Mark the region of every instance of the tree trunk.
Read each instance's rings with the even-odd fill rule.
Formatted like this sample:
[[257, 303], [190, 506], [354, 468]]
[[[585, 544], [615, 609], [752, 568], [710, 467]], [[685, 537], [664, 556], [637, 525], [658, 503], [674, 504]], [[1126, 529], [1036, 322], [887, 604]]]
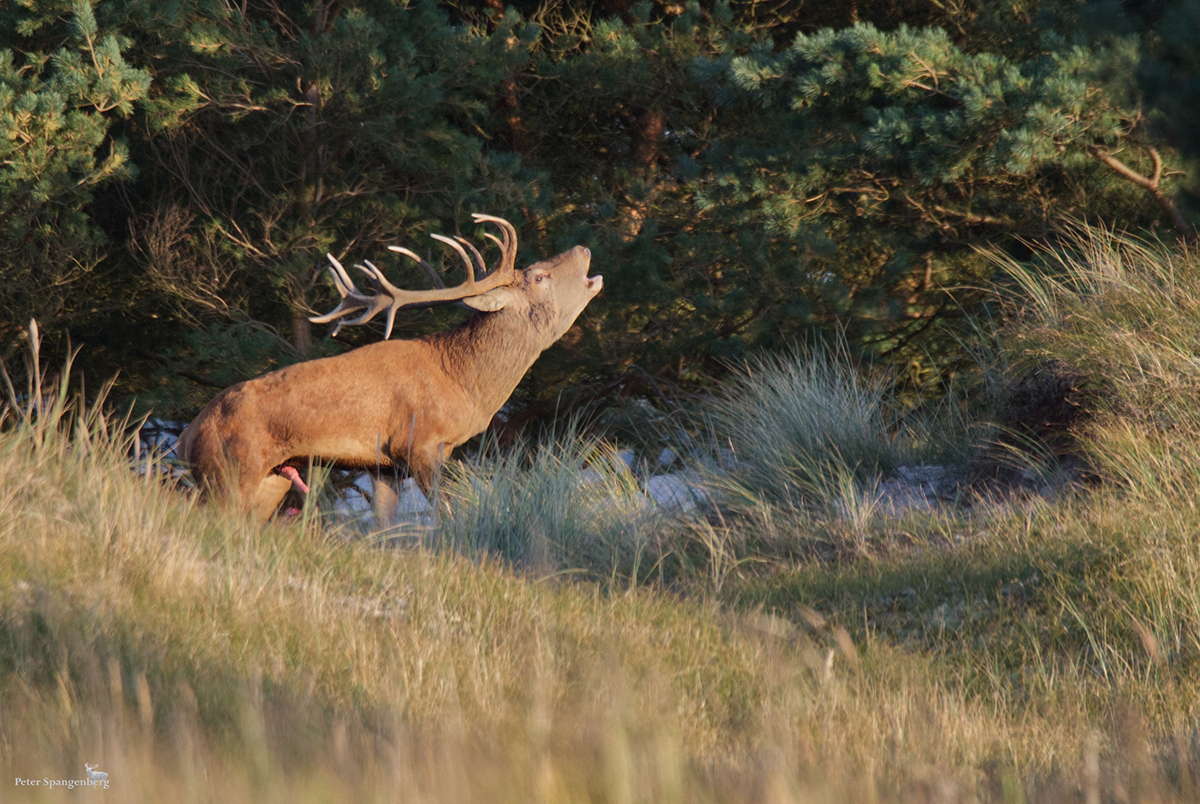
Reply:
[[305, 357], [309, 354], [312, 344], [311, 322], [309, 321], [307, 316], [300, 312], [296, 312], [293, 316], [292, 325], [292, 339], [293, 345], [300, 354]]
[[639, 198], [632, 198], [627, 194], [628, 205], [623, 213], [620, 228], [626, 241], [634, 239], [643, 227], [646, 214], [656, 194], [655, 185], [662, 142], [665, 132], [665, 114], [660, 107], [642, 110], [636, 117], [636, 127], [630, 155], [632, 176], [641, 184]]

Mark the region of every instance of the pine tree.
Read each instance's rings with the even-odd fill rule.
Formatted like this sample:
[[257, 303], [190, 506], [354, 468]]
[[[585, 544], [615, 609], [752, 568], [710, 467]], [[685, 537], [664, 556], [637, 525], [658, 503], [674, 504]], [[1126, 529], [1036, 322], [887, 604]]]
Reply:
[[[228, 353], [251, 354], [233, 341], [265, 332], [281, 333], [277, 347], [237, 366], [238, 380], [283, 362], [314, 356], [337, 346], [318, 343], [306, 317], [335, 303], [326, 278], [326, 251], [346, 260], [378, 259], [397, 281], [428, 282], [418, 269], [385, 251], [387, 242], [426, 249], [428, 231], [444, 231], [467, 219], [467, 212], [493, 207], [492, 196], [510, 182], [508, 165], [485, 155], [479, 131], [495, 87], [508, 71], [528, 60], [529, 33], [514, 15], [489, 36], [452, 25], [432, 1], [402, 6], [391, 2], [231, 3], [198, 1], [173, 4], [131, 0], [118, 9], [125, 26], [140, 33], [135, 57], [155, 70], [156, 94], [146, 105], [145, 133], [133, 154], [141, 166], [132, 247], [138, 264], [179, 319], [226, 333], [228, 345], [208, 354], [182, 348], [163, 361], [170, 373], [223, 377]], [[398, 337], [431, 324], [419, 315], [398, 323]], [[373, 334], [346, 332], [351, 344]], [[207, 344], [222, 343], [212, 332]]]
[[[876, 352], [890, 352], [908, 343], [929, 350], [931, 333], [962, 313], [960, 303], [970, 292], [945, 290], [979, 283], [989, 271], [973, 252], [976, 245], [1045, 236], [1060, 215], [1118, 219], [1126, 226], [1163, 222], [1185, 234], [1192, 230], [1175, 203], [1162, 165], [1171, 154], [1153, 146], [1134, 106], [1120, 102], [1139, 55], [1136, 38], [1113, 38], [1103, 46], [1071, 43], [1049, 32], [1038, 56], [1020, 61], [997, 53], [964, 51], [943, 29], [899, 27], [889, 32], [861, 24], [799, 36], [783, 51], [759, 45], [747, 53], [699, 65], [712, 82], [728, 118], [752, 118], [757, 124], [725, 137], [704, 156], [712, 182], [699, 193], [701, 205], [719, 215], [736, 209], [747, 226], [760, 227], [775, 249], [791, 247], [802, 272], [794, 292], [809, 321], [836, 324]], [[1123, 74], [1124, 87], [1111, 83]]]
[[[323, 255], [374, 260], [394, 241], [442, 256], [423, 235], [453, 229], [475, 210], [504, 215], [519, 226], [525, 263], [583, 242], [609, 282], [576, 331], [535, 366], [525, 397], [552, 401], [570, 383], [620, 389], [622, 376], [700, 382], [749, 353], [843, 333], [870, 355], [943, 360], [955, 346], [953, 329], [990, 269], [974, 247], [1040, 239], [1063, 213], [1135, 226], [1190, 228], [1176, 200], [1192, 105], [1178, 77], [1191, 75], [1186, 16], [1195, 0], [1133, 8], [1083, 0], [958, 4], [961, 14], [917, 2], [809, 3], [806, 14], [764, 19], [762, 3], [529, 2], [340, 0], [22, 2], [0, 6], [0, 89], [10, 160], [0, 171], [0, 236], [6, 244], [4, 337], [10, 340], [28, 313], [58, 317], [113, 353], [156, 361], [158, 394], [184, 416], [217, 387], [282, 363], [342, 348], [309, 329], [305, 316], [332, 303]], [[430, 331], [454, 321], [454, 310], [420, 312], [398, 322], [397, 337]], [[398, 258], [382, 266], [402, 285], [427, 280]], [[149, 385], [144, 367], [122, 373], [138, 391]], [[359, 330], [342, 340], [363, 343], [378, 334]], [[815, 29], [854, 18], [879, 23]], [[1140, 105], [1140, 78], [1154, 106]]]
[[21, 3], [0, 10], [0, 356], [9, 355], [31, 317], [39, 319], [43, 331], [56, 332], [65, 321], [103, 309], [121, 310], [130, 300], [116, 296], [95, 274], [109, 240], [85, 210], [97, 187], [134, 176], [125, 143], [111, 135], [113, 121], [129, 117], [147, 92], [151, 76], [127, 64], [122, 55], [130, 43], [98, 24], [90, 1]]

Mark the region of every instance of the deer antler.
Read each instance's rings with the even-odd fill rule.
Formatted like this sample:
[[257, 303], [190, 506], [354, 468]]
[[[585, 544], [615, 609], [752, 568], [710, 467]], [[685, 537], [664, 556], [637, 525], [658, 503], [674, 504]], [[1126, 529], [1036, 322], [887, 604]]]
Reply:
[[[334, 310], [322, 316], [309, 317], [313, 323], [327, 323], [338, 319], [332, 335], [336, 336], [342, 325], [364, 325], [382, 310], [387, 310], [385, 340], [390, 337], [396, 312], [402, 309], [432, 306], [478, 296], [514, 282], [517, 245], [517, 230], [505, 219], [483, 214], [472, 214], [475, 222], [496, 224], [501, 229], [501, 238], [485, 231], [484, 236], [501, 246], [501, 255], [494, 269], [477, 280], [475, 274], [476, 264], [482, 272], [486, 267], [482, 256], [476, 248], [461, 237], [452, 239], [435, 233], [433, 238], [452, 247], [463, 260], [466, 267], [466, 280], [458, 286], [447, 289], [435, 270], [411, 250], [389, 245], [389, 249], [414, 259], [433, 279], [436, 287], [430, 290], [416, 291], [400, 289], [391, 284], [379, 269], [369, 261], [354, 266], [365, 273], [374, 291], [374, 295], [365, 295], [358, 290], [338, 260], [327, 254], [341, 300]], [[365, 311], [355, 319], [347, 319], [348, 314]]]

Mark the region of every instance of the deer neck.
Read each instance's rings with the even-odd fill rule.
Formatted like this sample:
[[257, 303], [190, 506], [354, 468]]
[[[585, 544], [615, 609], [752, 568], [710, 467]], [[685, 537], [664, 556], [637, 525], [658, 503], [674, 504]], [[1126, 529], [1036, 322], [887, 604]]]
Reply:
[[444, 366], [449, 374], [457, 379], [470, 395], [489, 416], [502, 407], [538, 356], [553, 342], [551, 328], [527, 313], [504, 312], [477, 314], [454, 329], [434, 336], [442, 349]]

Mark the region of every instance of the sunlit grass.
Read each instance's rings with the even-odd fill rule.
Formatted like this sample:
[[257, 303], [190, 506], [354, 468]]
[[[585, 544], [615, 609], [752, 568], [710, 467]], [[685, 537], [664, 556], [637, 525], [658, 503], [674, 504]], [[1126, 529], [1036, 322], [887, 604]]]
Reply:
[[[1113, 404], [1090, 421], [1083, 440], [1104, 481], [1055, 496], [972, 497], [926, 511], [897, 512], [879, 503], [871, 484], [922, 451], [936, 433], [902, 434], [883, 392], [831, 358], [803, 355], [758, 366], [708, 421], [734, 458], [721, 466], [731, 487], [752, 490], [683, 519], [654, 508], [610, 446], [567, 431], [521, 453], [487, 455], [446, 473], [445, 510], [403, 548], [387, 533], [366, 535], [313, 513], [258, 529], [227, 509], [200, 505], [157, 472], [158, 456], [136, 455], [126, 425], [72, 399], [67, 382], [13, 391], [0, 428], [0, 767], [3, 800], [53, 800], [78, 795], [10, 785], [12, 778], [83, 778], [83, 762], [100, 765], [120, 801], [543, 801], [670, 802], [1195, 800], [1200, 713], [1200, 421], [1188, 413], [1189, 369], [1177, 351], [1157, 355], [1147, 334], [1138, 353], [1155, 373], [1125, 368], [1104, 378]], [[1075, 278], [1041, 294], [1040, 310], [1069, 310], [1060, 319], [1030, 313], [1013, 342], [1048, 341], [1088, 317], [1097, 328], [1116, 304], [1098, 297], [1139, 286], [1131, 258], [1116, 282]], [[1131, 366], [1127, 344], [1101, 330], [1059, 348], [1080, 367]], [[792, 444], [760, 443], [773, 427], [791, 434]], [[1158, 409], [1118, 415], [1151, 395]]]
[[1044, 252], [1043, 264], [1036, 269], [998, 254], [994, 257], [1022, 293], [1010, 302], [1020, 324], [1011, 328], [1009, 348], [1017, 361], [1027, 366], [1054, 359], [1081, 378], [1097, 393], [1106, 411], [1153, 426], [1170, 426], [1173, 416], [1194, 406], [1176, 404], [1194, 399], [1200, 388], [1200, 289], [1200, 256], [1191, 245], [1144, 240], [1100, 227], [1067, 224], [1058, 247]]

